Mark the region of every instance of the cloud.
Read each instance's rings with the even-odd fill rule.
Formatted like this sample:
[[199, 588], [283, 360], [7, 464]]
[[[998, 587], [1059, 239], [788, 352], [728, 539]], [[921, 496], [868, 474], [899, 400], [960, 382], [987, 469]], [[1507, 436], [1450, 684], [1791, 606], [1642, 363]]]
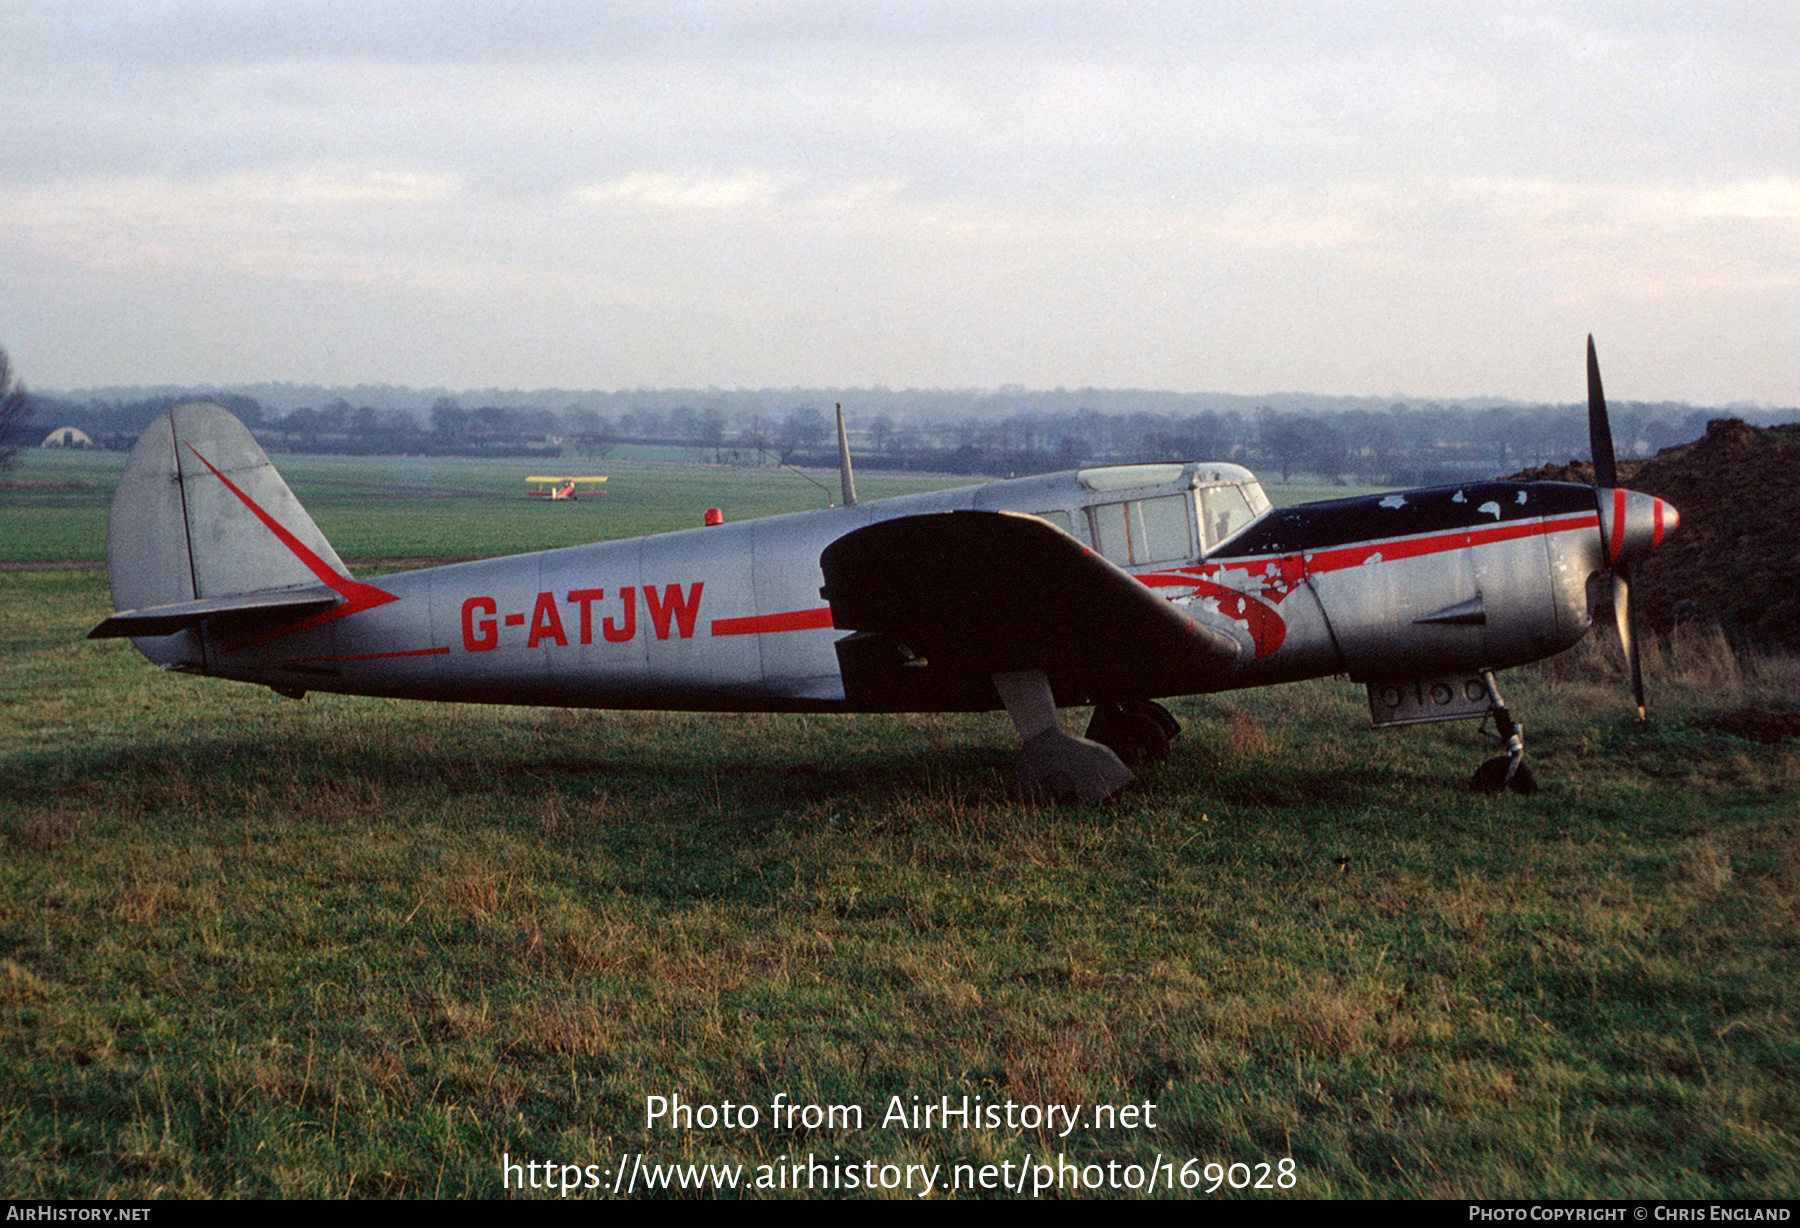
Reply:
[[[558, 370], [470, 371], [470, 382], [1018, 382], [1546, 395], [1565, 384], [1560, 344], [1593, 328], [1638, 334], [1724, 398], [1793, 396], [1793, 359], [1746, 366], [1720, 330], [1754, 320], [1759, 338], [1794, 328], [1796, 135], [1795, 16], [1777, 6], [1519, 4], [1491, 13], [1418, 3], [878, 5], [744, 2], [691, 5], [237, 2], [81, 0], [18, 6], [0, 60], [12, 90], [0, 126], [0, 261], [17, 270], [0, 321], [39, 320], [45, 384], [124, 382], [86, 304], [106, 298], [154, 312], [155, 277], [190, 277], [227, 306], [169, 334], [160, 360], [215, 364], [221, 351], [281, 364], [242, 377], [313, 378], [320, 348], [282, 350], [310, 298], [380, 292], [394, 321], [430, 320], [431, 338], [327, 348], [389, 367], [333, 377], [396, 381], [466, 351], [501, 309], [528, 334], [570, 338], [551, 353]], [[572, 311], [603, 319], [616, 341], [584, 346]]]
[[583, 185], [566, 193], [570, 203], [582, 206], [621, 207], [658, 212], [696, 209], [719, 210], [744, 210], [770, 207], [780, 201], [784, 187], [794, 182], [794, 178], [752, 174], [707, 179], [648, 172], [635, 172], [607, 182]]
[[1734, 183], [1694, 193], [1693, 202], [1695, 212], [1708, 216], [1793, 222], [1800, 221], [1800, 178], [1772, 177], [1758, 180]]

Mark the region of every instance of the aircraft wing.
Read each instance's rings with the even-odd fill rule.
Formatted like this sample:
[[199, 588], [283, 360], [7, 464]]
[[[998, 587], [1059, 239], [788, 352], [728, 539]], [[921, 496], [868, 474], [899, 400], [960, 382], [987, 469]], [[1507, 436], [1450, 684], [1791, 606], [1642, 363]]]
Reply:
[[1166, 599], [1041, 517], [1009, 512], [959, 511], [881, 521], [834, 541], [820, 561], [835, 626], [857, 633], [837, 645], [847, 697], [854, 705], [906, 709], [926, 701], [956, 707], [995, 707], [992, 674], [1040, 668], [1048, 674], [1059, 703], [1075, 704], [1101, 697], [1154, 696], [1197, 690], [1228, 675], [1240, 656], [1239, 640]]

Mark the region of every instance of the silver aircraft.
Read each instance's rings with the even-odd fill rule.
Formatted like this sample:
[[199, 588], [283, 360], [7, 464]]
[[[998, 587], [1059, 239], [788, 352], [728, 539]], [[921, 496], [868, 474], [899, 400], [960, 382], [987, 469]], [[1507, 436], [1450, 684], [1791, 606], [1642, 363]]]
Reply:
[[[1595, 600], [1609, 580], [1641, 717], [1644, 697], [1629, 609], [1629, 567], [1677, 527], [1677, 511], [1659, 499], [1617, 488], [1605, 404], [1590, 337], [1587, 364], [1596, 488], [1550, 483], [1477, 482], [1274, 509], [1250, 471], [1225, 463], [1141, 464], [1095, 468], [856, 504], [840, 417], [844, 507], [355, 580], [246, 429], [223, 409], [196, 403], [169, 411], [141, 436], [121, 477], [108, 524], [108, 572], [116, 610], [90, 636], [125, 637], [162, 668], [252, 682], [296, 698], [313, 691], [432, 700], [593, 708], [845, 712], [1007, 710], [1024, 744], [1013, 787], [1024, 800], [1107, 799], [1133, 779], [1128, 766], [1165, 757], [1179, 727], [1156, 699], [1342, 674], [1365, 683], [1374, 726], [1490, 717], [1506, 752], [1484, 764], [1472, 783], [1489, 791], [1536, 788], [1493, 672], [1563, 652], [1588, 632]], [[1093, 705], [1085, 738], [1064, 730], [1058, 708]]]

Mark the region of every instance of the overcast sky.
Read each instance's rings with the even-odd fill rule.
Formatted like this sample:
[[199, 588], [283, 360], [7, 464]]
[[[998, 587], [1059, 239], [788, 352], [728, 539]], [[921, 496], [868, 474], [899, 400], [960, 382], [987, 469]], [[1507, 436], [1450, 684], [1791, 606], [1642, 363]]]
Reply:
[[468, 387], [1081, 386], [1580, 400], [1584, 335], [1594, 332], [1614, 398], [1800, 404], [1800, 5], [1777, 3], [995, 3], [710, 3], [10, 0], [0, 47], [0, 340], [32, 387], [279, 380]]

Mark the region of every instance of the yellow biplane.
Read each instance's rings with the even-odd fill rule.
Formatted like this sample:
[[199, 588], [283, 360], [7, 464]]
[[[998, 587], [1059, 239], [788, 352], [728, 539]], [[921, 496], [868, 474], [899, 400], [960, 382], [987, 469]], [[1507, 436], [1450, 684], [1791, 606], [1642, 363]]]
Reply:
[[[608, 481], [606, 476], [531, 476], [525, 480], [535, 488], [528, 491], [529, 497], [546, 498], [554, 501], [577, 500], [583, 495], [603, 495], [600, 485]], [[577, 484], [588, 484], [579, 490]]]

